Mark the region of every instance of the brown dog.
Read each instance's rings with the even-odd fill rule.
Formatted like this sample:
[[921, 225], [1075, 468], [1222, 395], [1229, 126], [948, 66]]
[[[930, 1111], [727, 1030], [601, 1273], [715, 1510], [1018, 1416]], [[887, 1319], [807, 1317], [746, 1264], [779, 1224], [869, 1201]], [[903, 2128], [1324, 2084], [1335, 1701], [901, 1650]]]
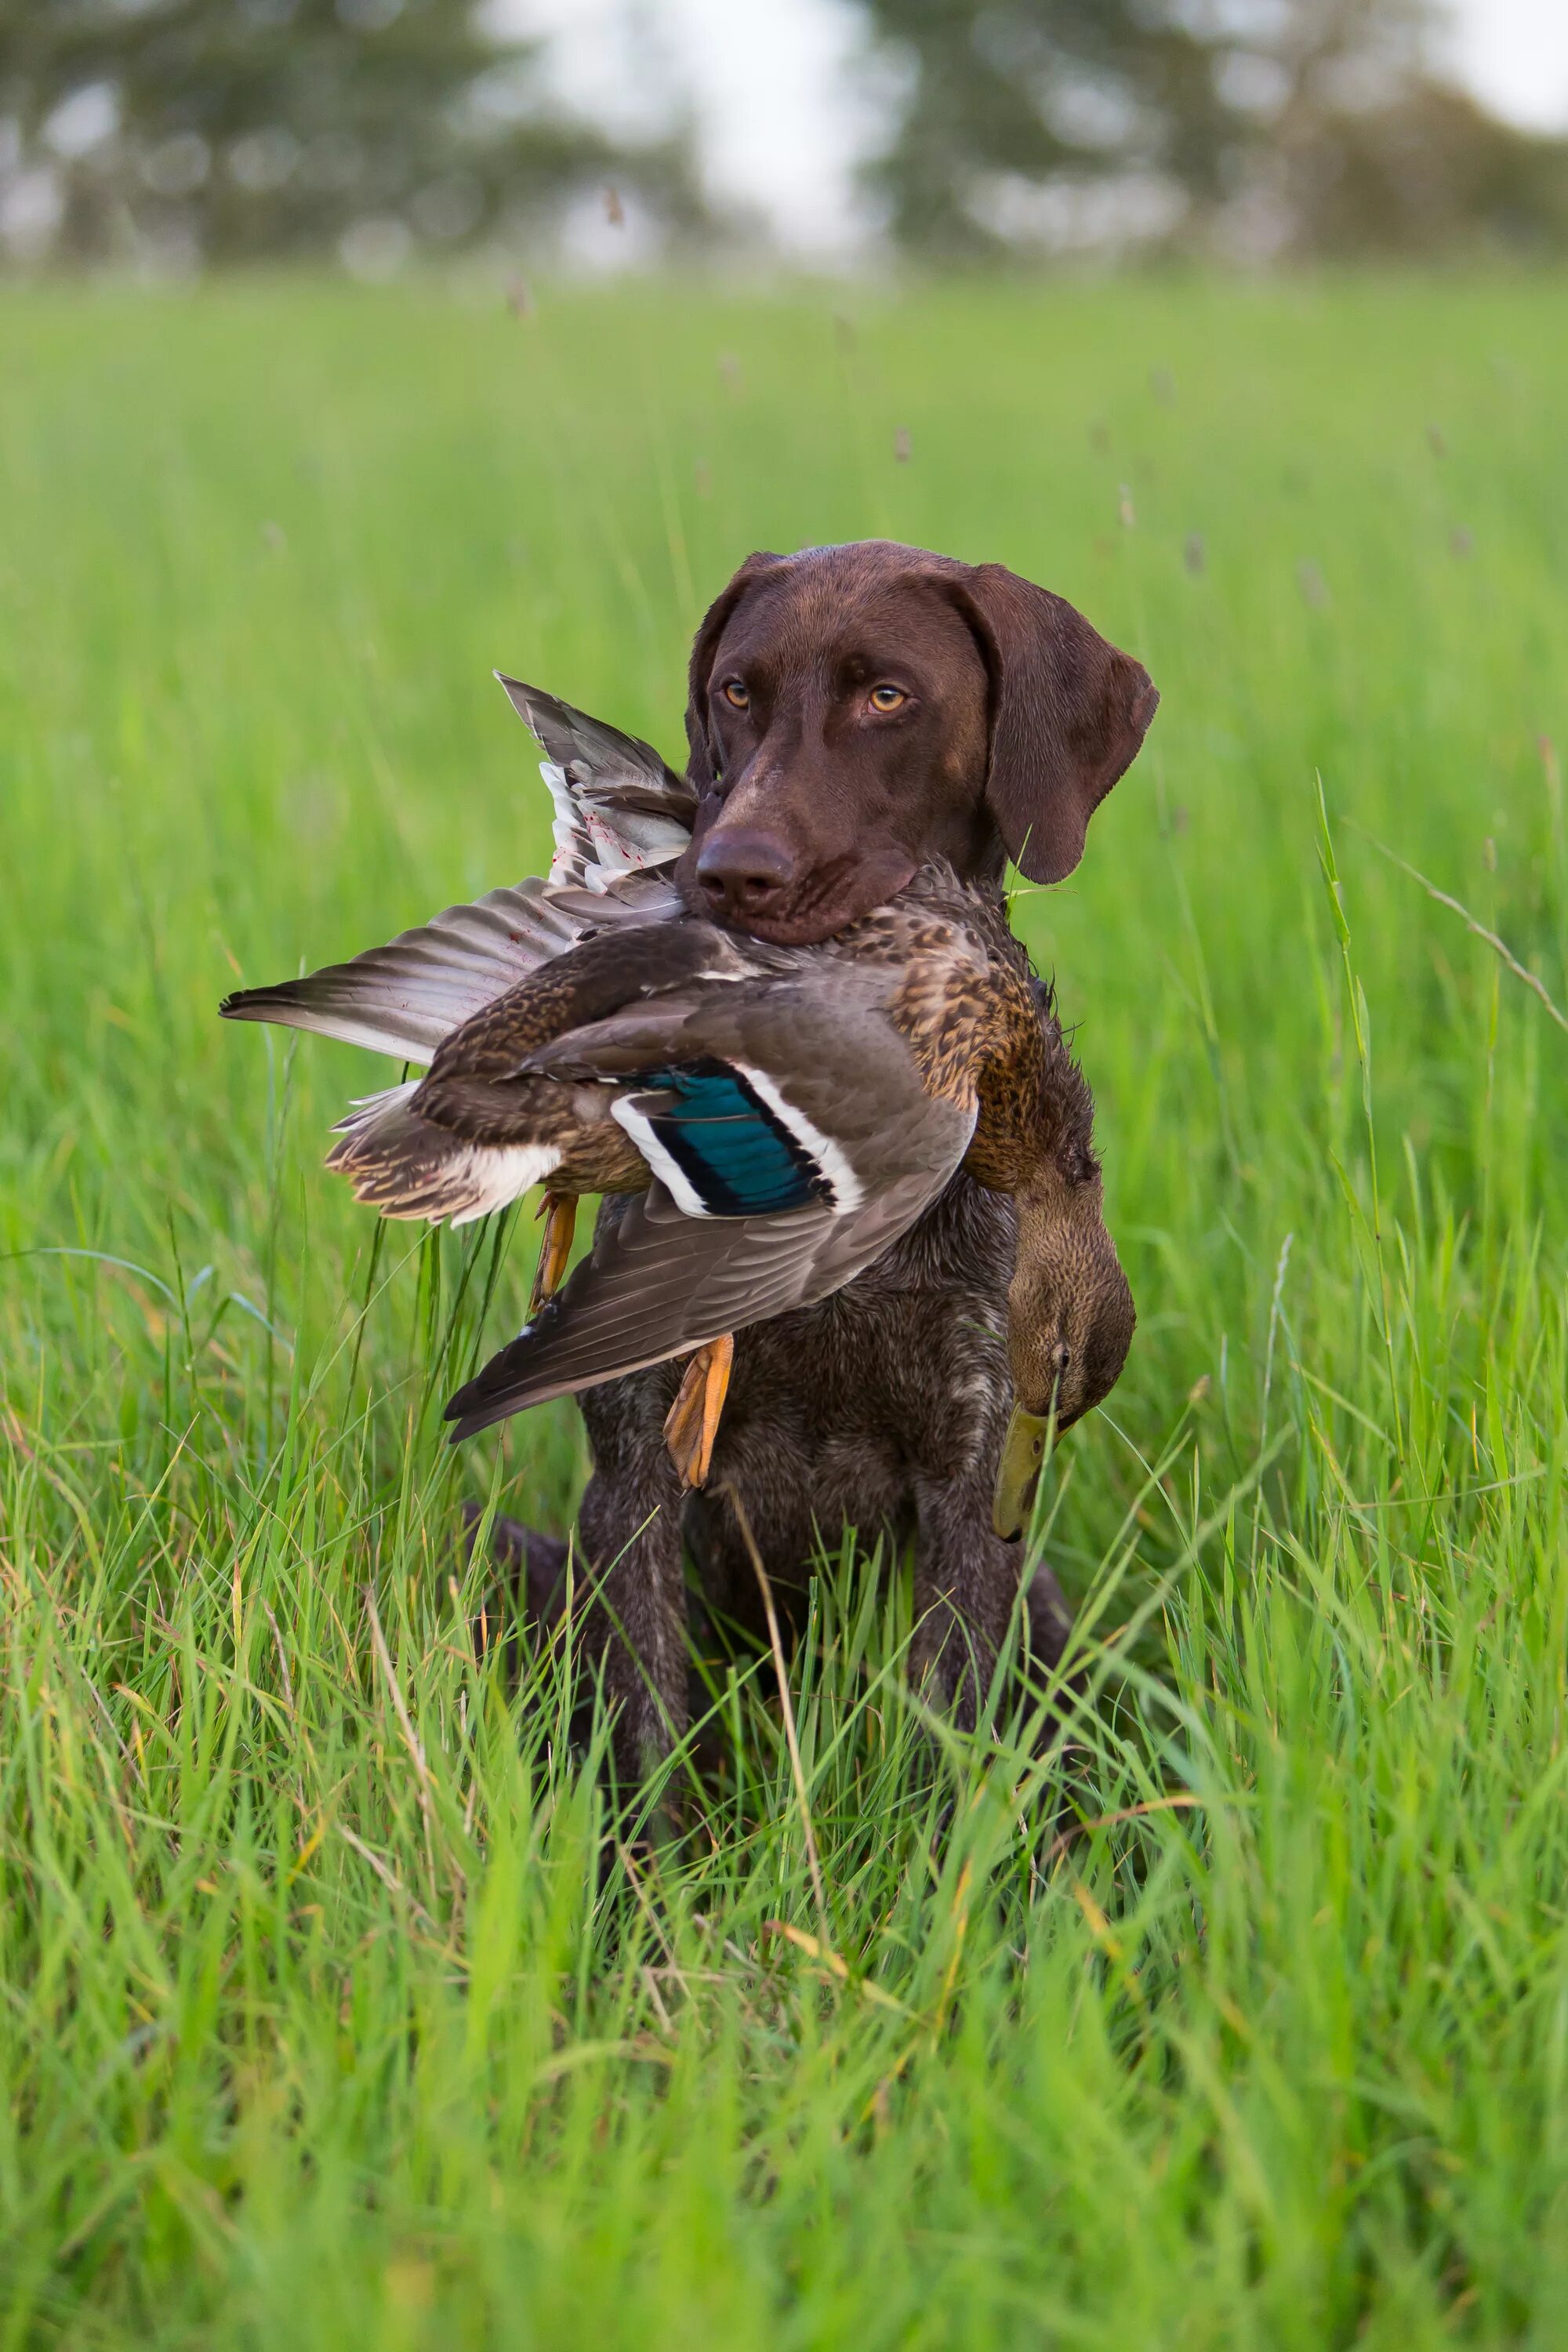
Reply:
[[[752, 556], [709, 611], [692, 649], [687, 724], [700, 814], [679, 878], [692, 906], [737, 929], [784, 943], [819, 940], [888, 898], [931, 856], [999, 887], [1008, 856], [1035, 882], [1057, 882], [1079, 864], [1089, 815], [1135, 756], [1159, 698], [1142, 666], [1104, 641], [1072, 606], [997, 565], [973, 566], [887, 541]], [[969, 1714], [1018, 1593], [1018, 1554], [991, 1532], [989, 1499], [1011, 1394], [1003, 1330], [1015, 1242], [1011, 1205], [960, 1175], [932, 1212], [864, 1276], [824, 1305], [742, 1331], [707, 1490], [684, 1496], [661, 1433], [681, 1367], [663, 1364], [591, 1391], [581, 1400], [595, 1462], [580, 1516], [580, 1559], [597, 1580], [606, 1686], [620, 1704], [616, 1755], [630, 1773], [663, 1753], [687, 1723], [683, 1544], [690, 1546], [710, 1605], [761, 1633], [761, 1596], [728, 1493], [737, 1494], [782, 1603], [799, 1602], [816, 1535], [836, 1543], [842, 1527], [915, 1544], [918, 1668], [930, 1668], [943, 1696]], [[501, 1520], [498, 1546], [524, 1570], [531, 1612], [547, 1620], [559, 1608], [565, 1545]], [[1054, 1576], [1039, 1568], [1026, 1595], [1033, 1647], [1052, 1663], [1070, 1622]]]
[[692, 853], [681, 866], [686, 896], [702, 913], [758, 937], [793, 943], [821, 940], [894, 894], [927, 857], [943, 856], [966, 878], [1002, 878], [1004, 850], [1034, 882], [1058, 882], [1079, 863], [1089, 816], [1134, 757], [1159, 699], [1143, 667], [1106, 643], [1069, 604], [997, 565], [974, 566], [882, 541], [751, 557], [708, 613], [692, 648], [687, 721], [692, 779], [701, 796]]

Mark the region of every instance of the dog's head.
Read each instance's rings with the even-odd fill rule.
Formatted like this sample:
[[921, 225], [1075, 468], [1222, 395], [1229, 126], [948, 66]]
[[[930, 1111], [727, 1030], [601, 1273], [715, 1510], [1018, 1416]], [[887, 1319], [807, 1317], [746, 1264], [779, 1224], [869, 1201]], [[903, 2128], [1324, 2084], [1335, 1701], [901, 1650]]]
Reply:
[[700, 796], [693, 842], [678, 872], [689, 904], [735, 929], [784, 944], [822, 940], [893, 894], [928, 857], [943, 856], [968, 878], [1000, 877], [1005, 854], [1036, 882], [1057, 882], [1079, 864], [1089, 815], [1135, 756], [1159, 698], [1144, 668], [1102, 639], [1070, 604], [995, 563], [975, 566], [882, 541], [751, 556], [707, 613], [692, 650], [687, 720], [692, 780]]

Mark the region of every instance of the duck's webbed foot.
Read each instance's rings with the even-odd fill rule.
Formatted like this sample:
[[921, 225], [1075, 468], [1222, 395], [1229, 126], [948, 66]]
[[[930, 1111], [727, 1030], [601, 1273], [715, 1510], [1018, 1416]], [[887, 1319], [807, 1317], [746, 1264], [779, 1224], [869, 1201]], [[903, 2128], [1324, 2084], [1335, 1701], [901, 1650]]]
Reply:
[[545, 1224], [529, 1307], [531, 1320], [559, 1286], [565, 1274], [574, 1235], [577, 1206], [576, 1196], [545, 1191], [538, 1213]]
[[710, 1472], [716, 1436], [730, 1379], [734, 1346], [732, 1335], [726, 1335], [700, 1348], [689, 1361], [682, 1381], [662, 1427], [666, 1445], [686, 1486], [695, 1488], [704, 1486]]

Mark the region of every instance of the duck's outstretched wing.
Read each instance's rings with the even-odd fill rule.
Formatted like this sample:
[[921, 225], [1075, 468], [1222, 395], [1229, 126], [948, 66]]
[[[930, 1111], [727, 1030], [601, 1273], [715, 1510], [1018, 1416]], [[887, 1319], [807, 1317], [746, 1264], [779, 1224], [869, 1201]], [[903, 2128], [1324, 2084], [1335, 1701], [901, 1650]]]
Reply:
[[235, 992], [219, 1007], [223, 1017], [289, 1025], [427, 1065], [441, 1040], [484, 1006], [596, 931], [628, 923], [666, 920], [683, 911], [668, 870], [689, 843], [697, 795], [650, 747], [533, 688], [502, 677], [509, 698], [551, 757], [541, 770], [555, 803], [555, 854], [548, 882], [531, 878], [458, 907], [379, 947], [298, 980]]
[[374, 1049], [422, 1066], [429, 1062], [442, 1039], [487, 1003], [581, 940], [589, 926], [584, 915], [558, 902], [542, 881], [528, 880], [513, 887], [494, 890], [472, 904], [449, 908], [429, 923], [405, 932], [387, 944], [294, 981], [235, 992], [219, 1006], [222, 1018], [286, 1024]]
[[690, 782], [674, 772], [653, 748], [540, 690], [497, 671], [496, 675], [513, 706], [550, 756], [541, 772], [555, 804], [555, 852], [549, 879], [552, 886], [577, 887], [597, 895], [623, 876], [668, 868], [689, 845], [698, 797]]
[[530, 1406], [691, 1350], [727, 1333], [817, 1303], [856, 1277], [917, 1220], [949, 1179], [967, 1139], [967, 1129], [929, 1172], [911, 1173], [847, 1213], [822, 1203], [784, 1215], [725, 1219], [690, 1216], [659, 1183], [632, 1202], [616, 1223], [602, 1224], [591, 1256], [582, 1263], [531, 1324], [451, 1399], [446, 1409], [454, 1444]]

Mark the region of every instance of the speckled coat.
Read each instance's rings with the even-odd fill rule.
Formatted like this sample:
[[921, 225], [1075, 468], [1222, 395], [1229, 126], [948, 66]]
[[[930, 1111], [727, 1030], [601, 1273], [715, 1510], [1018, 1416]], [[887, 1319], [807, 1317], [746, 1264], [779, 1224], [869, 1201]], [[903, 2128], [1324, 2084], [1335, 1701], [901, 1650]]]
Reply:
[[[968, 1716], [1016, 1601], [1023, 1553], [990, 1532], [990, 1496], [1012, 1397], [1005, 1331], [1016, 1231], [1012, 1203], [960, 1172], [933, 1208], [867, 1272], [823, 1304], [740, 1331], [710, 1480], [704, 1492], [686, 1494], [661, 1435], [682, 1366], [666, 1362], [590, 1390], [580, 1399], [595, 1463], [579, 1517], [580, 1563], [598, 1582], [602, 1607], [589, 1603], [584, 1625], [604, 1650], [607, 1691], [620, 1703], [616, 1756], [624, 1771], [641, 1771], [687, 1724], [688, 1552], [708, 1607], [765, 1639], [759, 1586], [728, 1493], [738, 1494], [783, 1614], [799, 1616], [818, 1534], [834, 1547], [848, 1525], [865, 1544], [912, 1545], [917, 1625], [912, 1667]], [[519, 1586], [535, 1620], [552, 1620], [563, 1602], [566, 1546], [504, 1519], [496, 1527], [497, 1549], [527, 1574]], [[1071, 1619], [1053, 1573], [1036, 1566], [1026, 1595], [1029, 1643], [1037, 1661], [1056, 1663]], [[1064, 1048], [1046, 989], [1036, 984], [1042, 1024], [1071, 1122], [1089, 1151], [1092, 1104]], [[626, 1203], [610, 1199], [600, 1219], [617, 1219]]]

